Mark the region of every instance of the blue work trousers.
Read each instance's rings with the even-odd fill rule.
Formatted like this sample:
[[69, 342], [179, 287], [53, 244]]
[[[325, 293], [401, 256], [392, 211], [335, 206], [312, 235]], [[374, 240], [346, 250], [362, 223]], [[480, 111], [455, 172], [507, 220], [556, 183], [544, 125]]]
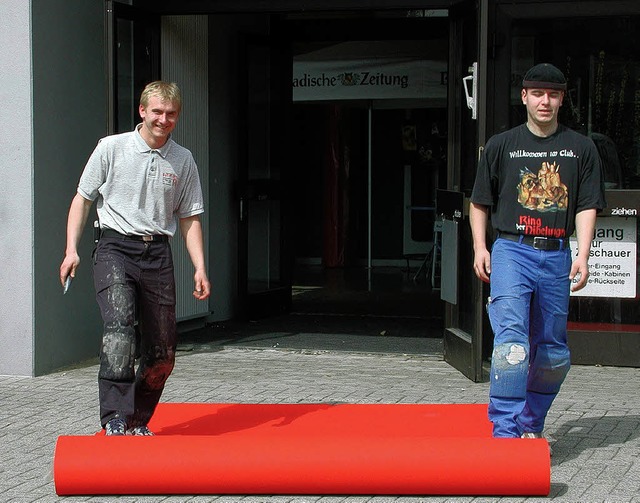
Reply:
[[489, 418], [493, 424], [493, 437], [520, 437], [523, 432], [542, 432], [546, 416], [569, 370], [570, 364], [570, 355], [567, 343], [567, 320], [570, 292], [571, 253], [569, 247], [556, 251], [546, 251], [535, 249], [529, 245], [498, 238], [491, 249], [491, 264], [490, 297], [487, 308], [494, 335], [490, 382]]

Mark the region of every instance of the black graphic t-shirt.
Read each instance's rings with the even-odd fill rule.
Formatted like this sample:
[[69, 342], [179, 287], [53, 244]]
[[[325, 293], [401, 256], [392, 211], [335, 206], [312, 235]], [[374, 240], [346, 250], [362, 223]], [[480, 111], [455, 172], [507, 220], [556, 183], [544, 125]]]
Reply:
[[575, 216], [577, 212], [594, 208], [599, 211], [605, 207], [600, 160], [596, 147], [590, 139], [561, 125], [553, 135], [545, 138], [534, 136], [525, 124], [494, 136], [487, 142], [479, 163], [478, 171], [471, 198], [472, 203], [491, 207], [491, 218], [494, 229], [500, 232], [560, 238], [572, 236], [575, 228]]

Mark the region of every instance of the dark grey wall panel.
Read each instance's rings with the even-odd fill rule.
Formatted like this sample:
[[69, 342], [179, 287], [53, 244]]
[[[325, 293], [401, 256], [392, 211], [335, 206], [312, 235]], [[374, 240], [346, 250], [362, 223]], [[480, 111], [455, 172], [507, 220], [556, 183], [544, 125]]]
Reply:
[[106, 93], [103, 0], [48, 0], [32, 2], [32, 35], [34, 195], [34, 308], [35, 312], [34, 335], [35, 342], [34, 373], [38, 375], [97, 355], [101, 333], [101, 323], [94, 297], [92, 282], [91, 253], [93, 246], [91, 230], [87, 228], [82, 240], [80, 251], [82, 262], [69, 293], [63, 297], [58, 278], [58, 272], [65, 248], [67, 212], [85, 162], [98, 141], [106, 132]]

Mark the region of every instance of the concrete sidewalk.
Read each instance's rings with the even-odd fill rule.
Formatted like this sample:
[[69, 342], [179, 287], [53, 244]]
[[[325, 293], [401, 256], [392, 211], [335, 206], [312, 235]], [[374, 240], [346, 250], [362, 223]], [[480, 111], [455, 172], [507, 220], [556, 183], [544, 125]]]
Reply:
[[[606, 502], [640, 502], [640, 369], [574, 366], [548, 418], [547, 433], [553, 443], [552, 488], [549, 498], [333, 496], [188, 496], [56, 497], [51, 474], [53, 450], [58, 434], [92, 434], [98, 429], [97, 364], [36, 378], [0, 377], [0, 502], [87, 502], [168, 502], [363, 503], [472, 502], [519, 501]], [[328, 402], [373, 403], [487, 403], [488, 385], [472, 383], [436, 356], [417, 356], [337, 352], [245, 349], [222, 347], [210, 352], [194, 351], [179, 353], [175, 370], [168, 382], [163, 402], [307, 403]], [[526, 465], [521, 473], [526, 477]]]

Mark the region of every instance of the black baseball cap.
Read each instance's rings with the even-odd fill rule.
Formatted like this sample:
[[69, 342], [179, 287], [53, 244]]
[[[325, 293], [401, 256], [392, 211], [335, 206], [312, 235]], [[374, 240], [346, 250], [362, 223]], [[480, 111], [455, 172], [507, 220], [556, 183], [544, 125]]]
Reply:
[[534, 66], [528, 70], [524, 77], [522, 84], [522, 88], [537, 88], [544, 89], [567, 90], [567, 83], [564, 74], [556, 67], [548, 63], [542, 63]]

